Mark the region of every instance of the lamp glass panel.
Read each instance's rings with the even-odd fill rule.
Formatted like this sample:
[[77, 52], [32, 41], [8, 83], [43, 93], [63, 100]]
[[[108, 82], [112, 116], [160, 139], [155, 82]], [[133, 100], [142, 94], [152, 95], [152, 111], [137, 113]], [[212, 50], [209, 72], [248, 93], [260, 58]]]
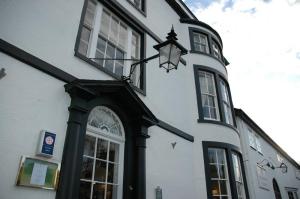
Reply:
[[168, 62], [169, 60], [170, 51], [171, 47], [171, 44], [167, 44], [169, 45], [164, 46], [159, 49], [160, 62], [160, 66], [161, 65]]
[[170, 57], [170, 61], [175, 67], [176, 68], [178, 64], [180, 59], [181, 51], [176, 45], [172, 45], [171, 50]]

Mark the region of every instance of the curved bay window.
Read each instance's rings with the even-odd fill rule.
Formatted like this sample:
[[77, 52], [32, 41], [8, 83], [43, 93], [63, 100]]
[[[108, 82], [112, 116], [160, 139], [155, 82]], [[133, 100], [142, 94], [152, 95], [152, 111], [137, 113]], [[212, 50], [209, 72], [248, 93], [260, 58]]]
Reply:
[[207, 195], [209, 199], [249, 199], [247, 188], [244, 171], [242, 164], [242, 160], [241, 156], [238, 152], [238, 149], [234, 146], [229, 144], [216, 142], [203, 142], [203, 151], [204, 155], [205, 169], [207, 189]]
[[88, 118], [87, 132], [85, 138], [83, 160], [80, 181], [80, 199], [122, 199], [122, 194], [123, 169], [124, 149], [124, 144], [125, 140], [124, 135], [124, 130], [121, 121], [114, 112], [106, 107], [98, 106], [92, 110]]
[[234, 114], [230, 91], [229, 87], [223, 75], [218, 71], [208, 67], [198, 65], [194, 65], [194, 72], [196, 88], [199, 118], [198, 117], [198, 122], [208, 122], [212, 123], [223, 124], [230, 127], [235, 127], [236, 125], [234, 118]]

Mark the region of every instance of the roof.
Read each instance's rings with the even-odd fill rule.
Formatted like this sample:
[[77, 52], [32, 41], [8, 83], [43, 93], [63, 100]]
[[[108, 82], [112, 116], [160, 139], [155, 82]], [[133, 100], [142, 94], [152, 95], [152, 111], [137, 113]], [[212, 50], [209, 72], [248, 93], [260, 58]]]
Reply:
[[292, 164], [298, 169], [300, 169], [300, 165], [283, 150], [274, 140], [257, 125], [242, 109], [236, 109], [235, 107], [234, 112], [235, 110], [235, 115], [239, 117], [251, 127], [257, 133], [266, 141], [273, 147]]

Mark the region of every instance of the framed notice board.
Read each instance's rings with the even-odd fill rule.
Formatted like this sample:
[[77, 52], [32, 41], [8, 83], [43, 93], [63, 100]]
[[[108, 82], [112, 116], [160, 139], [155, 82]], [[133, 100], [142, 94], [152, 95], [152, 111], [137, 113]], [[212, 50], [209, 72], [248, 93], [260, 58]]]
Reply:
[[58, 178], [60, 169], [60, 163], [52, 162], [50, 161], [32, 157], [22, 156], [21, 160], [17, 177], [16, 185], [21, 186], [33, 187], [52, 190], [56, 190], [58, 182]]

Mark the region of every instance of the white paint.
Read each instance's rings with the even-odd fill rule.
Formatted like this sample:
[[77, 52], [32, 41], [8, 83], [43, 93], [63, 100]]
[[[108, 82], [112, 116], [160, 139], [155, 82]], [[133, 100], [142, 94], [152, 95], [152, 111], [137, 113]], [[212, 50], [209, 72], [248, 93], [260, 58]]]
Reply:
[[[152, 60], [146, 65], [147, 96], [138, 95], [154, 114], [160, 119], [192, 135], [195, 139], [194, 144], [156, 126], [149, 128], [150, 137], [147, 141], [146, 156], [147, 178], [147, 199], [155, 199], [155, 189], [158, 185], [162, 188], [163, 198], [207, 198], [202, 145], [202, 141], [217, 141], [231, 144], [240, 147], [239, 135], [231, 128], [221, 125], [201, 123], [197, 123], [198, 113], [193, 64], [203, 65], [219, 71], [227, 78], [227, 72], [219, 61], [203, 55], [189, 54], [183, 57], [187, 62], [186, 66], [180, 64], [178, 70], [167, 73], [158, 67], [158, 59]], [[1, 177], [0, 198], [11, 199], [17, 198], [50, 199], [55, 199], [55, 192], [28, 188], [16, 187], [14, 183], [21, 155], [29, 155], [34, 156], [40, 129], [46, 129], [57, 133], [56, 144], [53, 159], [59, 162], [61, 161], [67, 123], [70, 99], [63, 87], [65, 83], [22, 63], [4, 54], [0, 54], [0, 65], [6, 67], [8, 75], [0, 81], [0, 90], [3, 94], [0, 98], [0, 156], [3, 162], [0, 166]], [[104, 80], [113, 78], [74, 56], [74, 49], [83, 2], [66, 0], [40, 1], [29, 0], [25, 2], [14, 0], [0, 2], [0, 21], [1, 27], [0, 38], [79, 78]], [[147, 17], [145, 17], [134, 8], [125, 0], [118, 0], [122, 5], [163, 40], [173, 24], [180, 43], [189, 50], [190, 44], [188, 27], [197, 27], [187, 24], [180, 24], [178, 14], [163, 0], [147, 0]], [[146, 49], [147, 57], [158, 53], [151, 47], [157, 43], [147, 34], [146, 39], [147, 48]], [[171, 146], [176, 141], [176, 147]]]

